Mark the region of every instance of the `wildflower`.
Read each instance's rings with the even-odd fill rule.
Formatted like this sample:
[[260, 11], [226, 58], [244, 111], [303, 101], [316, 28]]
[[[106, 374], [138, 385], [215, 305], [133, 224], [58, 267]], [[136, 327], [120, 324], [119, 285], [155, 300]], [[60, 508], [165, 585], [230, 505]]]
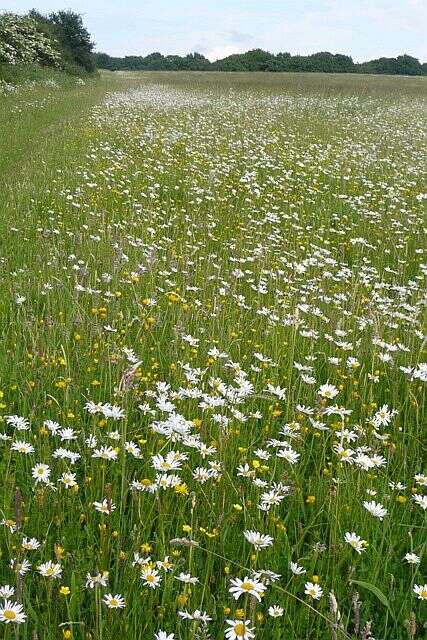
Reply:
[[248, 594], [253, 596], [259, 601], [261, 601], [261, 597], [263, 594], [266, 588], [263, 584], [255, 579], [251, 579], [246, 576], [243, 581], [238, 578], [231, 579], [231, 585], [229, 592], [233, 594], [233, 597], [237, 600], [241, 595]]
[[262, 534], [258, 532], [250, 530], [244, 531], [244, 536], [248, 542], [254, 546], [256, 550], [260, 550], [268, 547], [273, 544], [273, 538], [268, 535]]
[[270, 606], [268, 609], [268, 613], [271, 617], [275, 618], [278, 617], [282, 617], [284, 613], [284, 609], [277, 605], [273, 605], [275, 606]]
[[32, 468], [32, 476], [36, 481], [36, 483], [48, 483], [50, 475], [50, 469], [48, 465], [41, 463], [39, 463]]
[[48, 561], [42, 564], [38, 568], [39, 573], [43, 576], [54, 579], [59, 578], [62, 574], [62, 570], [61, 565], [57, 563], [53, 563], [52, 561]]
[[15, 428], [20, 431], [25, 431], [30, 429], [30, 425], [28, 419], [25, 418], [17, 415], [10, 415], [5, 417], [7, 424]]
[[367, 544], [366, 540], [362, 540], [360, 536], [356, 535], [353, 531], [352, 533], [347, 532], [344, 537], [345, 541], [353, 547], [358, 554], [360, 554], [366, 550]]
[[418, 599], [423, 600], [427, 600], [427, 584], [423, 584], [425, 585], [414, 585], [413, 590], [413, 591], [417, 596]]
[[154, 637], [155, 640], [173, 640], [176, 638], [175, 637], [174, 633], [169, 634], [166, 632], [161, 630], [157, 632]]
[[409, 564], [418, 564], [421, 562], [421, 558], [417, 555], [416, 554], [411, 552], [412, 553], [407, 552], [409, 553], [406, 553], [403, 559]]
[[0, 586], [0, 597], [3, 598], [7, 599], [13, 596], [15, 592], [15, 588], [7, 584], [6, 585]]
[[392, 418], [395, 413], [394, 411], [390, 411], [388, 406], [389, 405], [385, 404], [376, 412], [373, 418], [373, 422], [376, 427], [386, 426], [390, 423]]
[[23, 559], [20, 563], [17, 559], [13, 558], [10, 561], [10, 567], [21, 576], [24, 576], [31, 569], [31, 565], [29, 561], [27, 559]]
[[103, 597], [103, 601], [109, 609], [116, 609], [125, 608], [126, 606], [125, 600], [121, 594], [117, 594], [113, 595], [111, 593], [107, 594]]
[[225, 636], [227, 640], [251, 640], [256, 637], [253, 632], [254, 628], [250, 626], [250, 620], [237, 620], [227, 619], [226, 622], [229, 626], [225, 631]]
[[267, 384], [267, 392], [271, 393], [271, 394], [276, 396], [280, 400], [285, 400], [286, 396], [286, 389], [282, 388], [279, 386], [274, 387], [273, 385], [269, 384]]
[[302, 575], [306, 573], [306, 570], [301, 566], [298, 563], [290, 561], [289, 563], [289, 567], [293, 574], [296, 575]]
[[164, 560], [162, 561], [160, 560], [156, 562], [157, 567], [166, 571], [166, 572], [170, 571], [173, 567], [174, 566], [169, 560], [169, 556], [165, 556]]
[[189, 573], [186, 574], [182, 572], [177, 576], [175, 576], [175, 580], [176, 579], [187, 584], [196, 584], [200, 580], [196, 577], [194, 577]]
[[182, 454], [174, 451], [170, 451], [165, 458], [161, 455], [152, 456], [152, 462], [154, 469], [164, 472], [180, 469], [182, 465], [182, 461], [187, 458], [186, 454]]
[[116, 450], [111, 447], [107, 446], [102, 446], [101, 448], [97, 449], [95, 449], [92, 455], [93, 458], [100, 458], [107, 461], [116, 460], [118, 455]]
[[22, 548], [27, 551], [36, 550], [40, 547], [40, 542], [35, 538], [28, 539], [27, 537], [24, 537], [22, 541]]
[[66, 488], [71, 488], [77, 485], [76, 478], [76, 473], [64, 472], [61, 476], [58, 481], [63, 483]]
[[287, 448], [279, 450], [276, 455], [279, 457], [284, 458], [289, 464], [293, 465], [297, 463], [300, 457], [300, 454], [295, 451], [290, 447], [287, 447]]
[[26, 619], [26, 615], [21, 604], [5, 599], [2, 606], [0, 604], [0, 621], [6, 623], [15, 623], [17, 624], [24, 623]]
[[310, 596], [312, 599], [317, 600], [321, 598], [323, 594], [323, 590], [322, 589], [319, 585], [312, 582], [307, 582], [305, 585], [305, 594]]
[[192, 613], [188, 612], [187, 610], [181, 611], [177, 613], [184, 619], [194, 620], [202, 622], [206, 625], [212, 619], [207, 613], [197, 609]]
[[13, 442], [10, 449], [27, 455], [34, 452], [34, 447], [30, 444], [24, 441], [19, 441], [17, 440]]
[[124, 410], [119, 407], [115, 405], [111, 405], [107, 403], [103, 405], [101, 410], [105, 418], [110, 418], [114, 420], [118, 420], [124, 418], [125, 414]]
[[339, 394], [339, 390], [333, 385], [326, 383], [328, 384], [324, 384], [319, 388], [318, 393], [322, 398], [331, 399], [335, 397]]
[[110, 514], [116, 509], [116, 505], [110, 501], [104, 498], [101, 502], [93, 502], [93, 505], [97, 511], [101, 512], [101, 513], [109, 515]]
[[427, 487], [427, 475], [421, 474], [415, 474], [414, 478], [417, 485]]
[[381, 504], [374, 501], [367, 502], [365, 501], [362, 503], [366, 510], [374, 516], [382, 520], [388, 512]]
[[105, 587], [107, 586], [109, 573], [106, 570], [93, 576], [89, 573], [86, 574], [86, 582], [85, 587], [93, 589], [97, 585]]
[[412, 497], [413, 501], [425, 511], [427, 508], [427, 495], [414, 494]]
[[144, 585], [154, 589], [160, 585], [161, 581], [161, 577], [158, 571], [152, 568], [148, 568], [143, 570], [141, 574], [141, 578], [143, 581]]

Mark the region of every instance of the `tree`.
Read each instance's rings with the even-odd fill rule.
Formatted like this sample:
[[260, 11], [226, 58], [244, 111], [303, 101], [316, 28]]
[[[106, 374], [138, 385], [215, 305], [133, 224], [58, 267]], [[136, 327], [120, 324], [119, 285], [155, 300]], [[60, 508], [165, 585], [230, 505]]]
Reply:
[[92, 53], [94, 46], [89, 33], [85, 27], [81, 16], [73, 11], [57, 11], [59, 12], [49, 14], [49, 21], [54, 27], [56, 37], [60, 44], [63, 51], [63, 59], [70, 65], [75, 65], [91, 72], [95, 70], [95, 63]]

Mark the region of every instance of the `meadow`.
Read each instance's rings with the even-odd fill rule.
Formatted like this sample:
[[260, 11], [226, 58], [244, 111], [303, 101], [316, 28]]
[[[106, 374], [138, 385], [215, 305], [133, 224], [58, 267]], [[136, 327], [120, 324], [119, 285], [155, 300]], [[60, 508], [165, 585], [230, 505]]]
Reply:
[[127, 640], [419, 640], [427, 634], [426, 533], [427, 488], [426, 451], [426, 297], [427, 253], [426, 185], [427, 79], [420, 78], [307, 74], [146, 73], [107, 74], [93, 80], [45, 81], [0, 94], [0, 318], [0, 470], [0, 637], [24, 640], [110, 640], [120, 635]]

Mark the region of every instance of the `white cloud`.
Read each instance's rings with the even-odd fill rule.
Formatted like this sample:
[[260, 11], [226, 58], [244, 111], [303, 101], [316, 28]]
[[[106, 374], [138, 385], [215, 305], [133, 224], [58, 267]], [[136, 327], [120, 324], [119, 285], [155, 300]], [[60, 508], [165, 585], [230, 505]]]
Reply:
[[238, 53], [241, 53], [245, 50], [235, 45], [228, 44], [230, 45], [224, 44], [226, 45], [220, 45], [207, 50], [204, 55], [212, 62], [226, 57], [230, 55]]

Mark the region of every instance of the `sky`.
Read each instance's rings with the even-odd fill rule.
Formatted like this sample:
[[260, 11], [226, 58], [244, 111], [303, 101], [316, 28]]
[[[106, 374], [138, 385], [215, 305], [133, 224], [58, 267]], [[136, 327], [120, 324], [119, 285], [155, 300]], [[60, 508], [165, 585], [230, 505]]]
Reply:
[[427, 62], [427, 0], [28, 0], [0, 0], [0, 9], [20, 13], [34, 7], [43, 13], [61, 9], [71, 9], [80, 13], [96, 44], [96, 49], [115, 56], [132, 55], [144, 55], [156, 51], [166, 54], [184, 54], [197, 51], [212, 60], [259, 47], [272, 52], [287, 51], [293, 54], [306, 54], [322, 51], [338, 52], [350, 55], [358, 62], [383, 56], [392, 57], [405, 52]]

